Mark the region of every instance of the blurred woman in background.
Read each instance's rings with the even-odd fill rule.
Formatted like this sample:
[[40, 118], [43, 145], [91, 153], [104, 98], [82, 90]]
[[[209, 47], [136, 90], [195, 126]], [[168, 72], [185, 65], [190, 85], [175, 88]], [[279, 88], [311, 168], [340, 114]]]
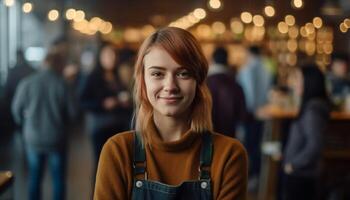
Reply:
[[301, 97], [301, 102], [298, 117], [293, 123], [291, 127], [288, 140], [286, 145], [283, 166], [284, 171], [286, 175], [284, 182], [284, 200], [310, 200], [315, 199], [316, 189], [316, 182], [319, 170], [319, 163], [321, 155], [323, 135], [327, 126], [330, 114], [330, 104], [327, 95], [324, 75], [315, 64], [309, 64], [296, 71], [293, 88], [295, 94]]
[[103, 43], [100, 49], [97, 60], [98, 64], [88, 77], [82, 90], [80, 97], [81, 105], [87, 112], [87, 128], [92, 140], [95, 165], [95, 168], [98, 162], [99, 155], [103, 145], [108, 138], [116, 133], [129, 129], [132, 112], [132, 107], [131, 96], [129, 90], [121, 84], [117, 71], [117, 56], [116, 51], [113, 45], [109, 43]]

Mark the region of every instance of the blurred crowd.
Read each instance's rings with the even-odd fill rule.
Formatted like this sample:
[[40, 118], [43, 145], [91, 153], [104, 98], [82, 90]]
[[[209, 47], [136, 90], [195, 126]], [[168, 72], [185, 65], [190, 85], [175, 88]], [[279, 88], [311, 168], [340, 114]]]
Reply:
[[[77, 121], [83, 121], [91, 142], [94, 163], [96, 168], [102, 147], [108, 138], [116, 133], [132, 129], [133, 103], [132, 93], [134, 60], [137, 52], [134, 48], [122, 48], [108, 42], [100, 42], [96, 51], [84, 51], [80, 57], [80, 63], [69, 60], [69, 41], [63, 37], [52, 43], [40, 68], [34, 69], [25, 59], [22, 51], [18, 49], [16, 65], [9, 71], [3, 94], [1, 109], [2, 131], [12, 132], [15, 128], [21, 130], [24, 141], [29, 171], [29, 191], [30, 199], [40, 199], [44, 162], [48, 161], [52, 177], [54, 199], [64, 199], [67, 161], [67, 135]], [[277, 80], [277, 61], [257, 46], [251, 46], [246, 49], [246, 60], [242, 66], [234, 67], [228, 63], [228, 52], [224, 46], [217, 46], [208, 60], [210, 64], [207, 81], [213, 100], [213, 122], [215, 131], [241, 140], [247, 150], [249, 158], [249, 179], [248, 190], [253, 193], [258, 190], [261, 164], [261, 145], [264, 129], [264, 121], [256, 115], [260, 109], [270, 103], [278, 102], [276, 93], [285, 95], [290, 101], [289, 106], [298, 108], [299, 112], [290, 130], [291, 134], [280, 158], [283, 162], [282, 169], [286, 176], [282, 192], [286, 199], [312, 199], [316, 192], [315, 187], [317, 179], [317, 163], [320, 156], [322, 141], [321, 134], [326, 129], [331, 109], [350, 112], [350, 89], [349, 60], [346, 54], [335, 53], [327, 69], [321, 70], [314, 63], [300, 63], [290, 75], [286, 85], [280, 85]]]

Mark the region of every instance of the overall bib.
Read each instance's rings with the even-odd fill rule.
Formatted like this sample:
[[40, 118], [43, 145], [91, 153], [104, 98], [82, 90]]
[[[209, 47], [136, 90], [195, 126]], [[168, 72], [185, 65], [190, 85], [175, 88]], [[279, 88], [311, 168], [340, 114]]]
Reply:
[[[134, 146], [133, 171], [134, 177], [132, 195], [132, 200], [180, 200], [184, 199], [197, 200], [212, 200], [210, 173], [209, 169], [211, 165], [213, 148], [211, 134], [209, 133], [204, 133], [202, 136], [202, 144], [200, 157], [199, 176], [199, 180], [194, 180], [186, 181], [177, 186], [169, 185], [154, 181], [148, 180], [147, 176], [146, 165], [146, 161], [145, 150], [142, 146], [141, 138], [140, 138], [139, 134], [134, 134]], [[144, 174], [144, 180], [137, 179], [135, 175]]]

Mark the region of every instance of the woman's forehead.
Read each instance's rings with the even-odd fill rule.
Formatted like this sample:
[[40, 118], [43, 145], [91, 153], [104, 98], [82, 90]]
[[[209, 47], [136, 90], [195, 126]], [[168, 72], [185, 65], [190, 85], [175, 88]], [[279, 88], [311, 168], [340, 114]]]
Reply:
[[181, 67], [181, 65], [177, 63], [167, 51], [160, 47], [156, 46], [155, 46], [151, 48], [145, 56], [143, 60], [144, 65], [145, 69], [152, 67], [159, 67], [166, 68], [170, 67], [173, 68], [177, 68]]

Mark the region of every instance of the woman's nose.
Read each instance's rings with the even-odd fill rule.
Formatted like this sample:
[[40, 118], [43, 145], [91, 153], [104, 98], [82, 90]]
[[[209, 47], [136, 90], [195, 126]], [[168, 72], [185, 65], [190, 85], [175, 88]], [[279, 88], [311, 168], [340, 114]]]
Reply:
[[175, 77], [171, 75], [170, 75], [168, 76], [167, 76], [164, 82], [164, 90], [168, 92], [171, 92], [178, 91], [178, 87], [177, 82]]

